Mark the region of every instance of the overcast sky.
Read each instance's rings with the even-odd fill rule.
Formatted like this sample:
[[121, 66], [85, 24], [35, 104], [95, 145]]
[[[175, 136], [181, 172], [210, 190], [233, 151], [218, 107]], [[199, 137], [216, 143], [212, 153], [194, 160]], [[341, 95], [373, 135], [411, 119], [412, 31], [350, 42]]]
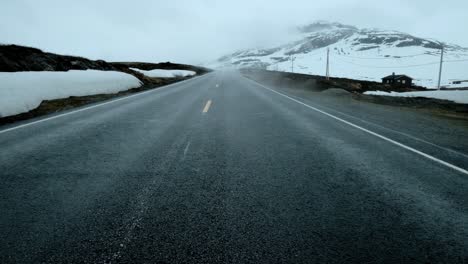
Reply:
[[468, 47], [468, 0], [395, 0], [391, 1], [371, 0], [290, 0], [284, 1], [262, 0], [131, 0], [0, 0], [0, 43], [12, 43], [37, 47], [47, 51], [113, 61], [171, 61], [187, 63], [200, 63], [213, 60], [222, 55], [243, 48], [268, 46], [276, 44], [289, 37], [288, 33], [292, 28], [319, 20], [335, 21], [360, 27], [370, 27], [397, 30], [418, 36], [432, 38]]

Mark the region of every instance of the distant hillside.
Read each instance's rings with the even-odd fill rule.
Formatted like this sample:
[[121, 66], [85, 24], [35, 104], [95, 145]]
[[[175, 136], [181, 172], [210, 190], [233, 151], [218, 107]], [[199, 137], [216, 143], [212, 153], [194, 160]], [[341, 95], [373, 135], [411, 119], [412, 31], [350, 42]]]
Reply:
[[0, 72], [34, 71], [57, 71], [80, 70], [90, 69], [101, 70], [118, 70], [114, 66], [102, 60], [93, 61], [85, 58], [80, 57], [60, 55], [44, 52], [41, 50], [35, 48], [13, 45], [0, 45]]
[[0, 45], [0, 72], [38, 71], [58, 71], [81, 70], [86, 70], [119, 71], [132, 74], [145, 84], [161, 83], [160, 81], [149, 78], [138, 72], [129, 68], [137, 68], [145, 70], [162, 69], [166, 69], [183, 70], [187, 69], [195, 71], [198, 74], [203, 74], [209, 71], [209, 69], [190, 65], [176, 64], [168, 62], [162, 63], [125, 62], [118, 62], [114, 63], [101, 60], [91, 60], [81, 57], [61, 55], [45, 52], [36, 48], [13, 45]]
[[402, 32], [374, 29], [360, 29], [356, 27], [342, 24], [320, 21], [297, 29], [298, 36], [296, 40], [276, 47], [269, 47], [262, 49], [252, 49], [239, 51], [222, 57], [213, 65], [218, 67], [231, 66], [243, 68], [251, 67], [265, 69], [283, 71], [291, 71], [291, 57], [296, 57], [294, 71], [299, 73], [321, 75], [325, 75], [326, 54], [328, 47], [330, 51], [330, 68], [332, 76], [374, 81], [380, 81], [380, 78], [393, 72], [410, 75], [418, 86], [436, 87], [441, 46], [445, 47], [445, 60], [442, 84], [448, 86], [454, 81], [468, 79], [468, 72], [464, 69], [468, 68], [468, 49], [457, 45], [449, 44], [434, 40], [416, 37]]

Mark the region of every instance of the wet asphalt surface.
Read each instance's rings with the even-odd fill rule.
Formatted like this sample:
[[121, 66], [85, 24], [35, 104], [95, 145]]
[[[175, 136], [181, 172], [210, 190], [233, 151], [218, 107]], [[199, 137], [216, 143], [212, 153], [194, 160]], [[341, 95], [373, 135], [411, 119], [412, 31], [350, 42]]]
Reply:
[[[233, 72], [215, 72], [202, 77], [144, 94], [2, 133], [0, 129], [0, 263], [468, 263], [468, 176], [310, 109], [261, 87]], [[468, 165], [467, 128], [462, 123], [442, 121], [425, 114], [364, 103], [351, 102], [347, 99], [285, 89], [280, 91], [306, 103], [467, 170]], [[202, 112], [209, 99], [212, 103], [207, 113]]]

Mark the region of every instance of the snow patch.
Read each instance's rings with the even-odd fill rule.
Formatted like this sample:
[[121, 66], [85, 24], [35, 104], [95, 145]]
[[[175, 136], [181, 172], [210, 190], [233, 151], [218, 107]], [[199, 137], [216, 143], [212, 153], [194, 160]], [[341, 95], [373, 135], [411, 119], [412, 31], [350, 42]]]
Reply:
[[0, 72], [0, 117], [9, 116], [27, 112], [36, 108], [40, 105], [42, 101], [49, 100], [67, 98], [71, 96], [83, 96], [101, 94], [111, 94], [142, 86], [142, 84], [137, 78], [132, 75], [116, 71], [80, 70], [72, 70], [67, 72], [50, 72], [46, 71], [38, 72]]
[[160, 69], [150, 70], [148, 71], [135, 68], [129, 68], [135, 71], [139, 72], [145, 75], [146, 76], [154, 78], [168, 78], [185, 77], [192, 76], [196, 74], [197, 73], [193, 71], [183, 70], [166, 70]]
[[400, 93], [396, 92], [390, 92], [390, 93], [382, 91], [368, 91], [363, 94], [370, 95], [390, 96], [399, 97], [419, 97], [432, 98], [452, 101], [458, 103], [464, 104], [468, 104], [468, 91], [446, 91], [439, 90], [435, 91], [431, 91], [409, 92]]
[[[209, 66], [213, 68], [234, 66], [239, 68], [256, 67], [276, 71], [291, 71], [291, 55], [295, 57], [294, 66], [294, 72], [299, 73], [317, 75], [326, 75], [327, 48], [330, 48], [330, 72], [332, 77], [339, 77], [380, 82], [382, 77], [390, 75], [394, 72], [398, 74], [405, 74], [413, 78], [415, 85], [436, 88], [438, 84], [440, 53], [438, 48], [439, 42], [415, 37], [395, 31], [372, 29], [358, 29], [348, 26], [337, 26], [333, 23], [320, 22], [316, 24], [312, 24], [312, 28], [319, 28], [319, 31], [301, 33], [301, 39], [297, 41], [286, 42], [282, 45], [263, 50], [251, 49], [224, 56]], [[450, 84], [454, 80], [468, 80], [468, 49], [446, 44], [442, 74], [441, 85], [448, 88], [467, 87], [468, 83], [463, 86]]]

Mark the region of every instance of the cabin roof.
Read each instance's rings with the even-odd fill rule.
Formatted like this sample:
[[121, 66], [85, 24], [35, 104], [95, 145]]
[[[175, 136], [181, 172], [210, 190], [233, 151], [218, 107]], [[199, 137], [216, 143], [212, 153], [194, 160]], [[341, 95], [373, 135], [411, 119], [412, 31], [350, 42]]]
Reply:
[[382, 78], [383, 79], [396, 79], [394, 80], [403, 79], [414, 79], [406, 75], [390, 75]]

